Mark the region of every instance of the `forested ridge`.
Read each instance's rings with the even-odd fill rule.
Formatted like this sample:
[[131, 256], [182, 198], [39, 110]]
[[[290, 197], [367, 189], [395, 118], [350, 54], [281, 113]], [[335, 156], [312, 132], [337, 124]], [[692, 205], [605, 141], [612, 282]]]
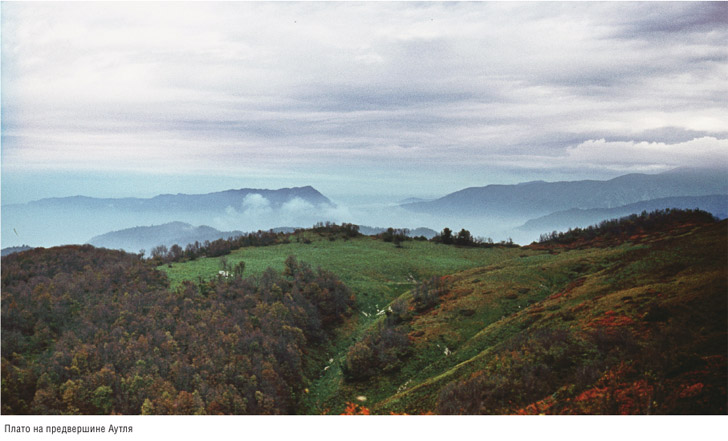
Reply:
[[[602, 246], [619, 244], [628, 240], [637, 241], [648, 234], [657, 235], [662, 235], [673, 232], [677, 228], [685, 229], [692, 226], [712, 223], [718, 220], [711, 214], [697, 209], [667, 209], [648, 212], [644, 211], [639, 214], [634, 214], [620, 218], [607, 220], [585, 228], [576, 228], [563, 232], [554, 231], [548, 234], [542, 234], [538, 243], [543, 245], [572, 246]], [[538, 248], [538, 244], [533, 246]]]

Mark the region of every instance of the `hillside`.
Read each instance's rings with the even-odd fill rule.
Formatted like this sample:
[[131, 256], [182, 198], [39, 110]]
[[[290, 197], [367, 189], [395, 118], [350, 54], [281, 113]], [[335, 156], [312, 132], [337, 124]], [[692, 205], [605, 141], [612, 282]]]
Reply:
[[559, 211], [574, 209], [612, 208], [643, 201], [669, 197], [728, 194], [728, 183], [724, 171], [712, 170], [678, 169], [656, 175], [638, 174], [629, 174], [605, 181], [590, 180], [555, 182], [528, 182], [515, 185], [490, 185], [483, 187], [472, 187], [455, 192], [433, 201], [403, 204], [403, 208], [413, 211], [433, 214], [446, 213], [456, 216], [472, 216], [529, 217], [542, 216]]
[[[398, 328], [409, 337], [409, 347], [399, 365], [359, 381], [344, 381], [323, 399], [323, 408], [341, 409], [342, 402], [364, 394], [367, 405], [373, 413], [578, 413], [637, 414], [648, 413], [726, 413], [726, 360], [728, 340], [726, 293], [727, 222], [713, 224], [684, 225], [654, 239], [646, 236], [639, 245], [625, 243], [619, 246], [562, 251], [547, 250], [550, 254], [524, 255], [491, 266], [459, 272], [446, 278], [448, 288], [440, 294], [433, 306], [418, 313], [415, 293], [409, 293], [392, 303], [394, 314], [366, 332], [376, 336], [389, 327]], [[358, 353], [350, 350], [340, 362], [345, 365], [356, 359]], [[404, 309], [398, 302], [411, 305]]]
[[430, 413], [725, 414], [728, 348], [728, 221], [717, 222], [702, 212], [668, 211], [606, 223], [574, 236], [549, 239], [530, 247], [490, 244], [467, 247], [412, 240], [398, 244], [356, 234], [350, 226], [325, 225], [292, 234], [261, 233], [244, 239], [251, 244], [217, 257], [179, 255], [176, 261], [140, 260], [139, 256], [85, 246], [33, 250], [2, 258], [3, 413], [306, 413]]
[[570, 228], [585, 227], [595, 224], [607, 219], [617, 218], [646, 211], [651, 211], [670, 208], [685, 209], [700, 209], [708, 212], [720, 219], [728, 218], [728, 195], [710, 195], [708, 196], [672, 197], [644, 201], [613, 208], [582, 209], [576, 208], [557, 212], [528, 221], [518, 229], [522, 230], [542, 232], [547, 231], [563, 231]]
[[27, 251], [2, 258], [2, 414], [293, 414], [313, 360], [303, 354], [326, 346], [332, 329], [351, 313], [352, 293], [333, 274], [288, 261], [288, 275], [270, 272], [259, 284], [237, 278], [169, 290], [165, 275], [135, 255], [86, 245]]
[[[365, 404], [371, 413], [510, 413], [542, 411], [561, 413], [725, 413], [725, 400], [726, 324], [726, 222], [716, 224], [699, 215], [695, 223], [678, 218], [672, 223], [669, 219], [656, 230], [641, 235], [637, 242], [615, 236], [611, 242], [595, 241], [598, 246], [567, 250], [561, 245], [506, 249], [469, 249], [439, 246], [438, 251], [468, 252], [493, 259], [489, 263], [454, 273], [444, 270], [421, 273], [402, 290], [383, 290], [374, 304], [358, 294], [356, 326], [339, 336], [332, 356], [309, 389], [304, 406], [309, 413], [352, 411]], [[382, 280], [356, 280], [362, 269], [398, 268], [396, 261], [364, 258], [363, 250], [380, 244], [353, 241], [339, 244], [324, 241], [308, 254], [305, 247], [289, 249], [302, 258], [316, 258], [320, 265], [328, 265], [359, 293], [372, 291]], [[506, 365], [500, 398], [489, 396], [486, 389], [497, 386], [486, 381], [494, 367], [493, 357], [507, 359], [514, 356], [523, 358]], [[415, 300], [434, 275], [446, 276], [436, 304], [418, 310]], [[229, 257], [233, 262], [245, 255], [247, 264], [269, 263], [281, 250], [261, 248]], [[685, 323], [698, 319], [706, 336], [693, 336], [705, 346], [696, 352], [677, 343], [688, 341]], [[418, 256], [432, 255], [433, 250], [419, 248], [430, 243], [407, 243], [403, 258], [418, 267]], [[335, 257], [343, 247], [359, 250], [345, 260], [365, 265], [350, 273]], [[629, 403], [637, 393], [659, 398], [659, 406], [649, 407]], [[700, 366], [719, 369], [713, 377], [701, 374]], [[181, 276], [181, 266], [167, 269], [173, 280]], [[562, 351], [559, 370], [549, 365], [558, 352]], [[390, 281], [405, 280], [405, 270], [398, 276], [390, 271]], [[669, 365], [687, 364], [679, 374], [672, 372]], [[522, 397], [514, 406], [510, 390]], [[483, 397], [466, 391], [483, 388]], [[675, 346], [674, 353], [664, 354], [667, 345]], [[660, 390], [662, 381], [669, 383], [670, 390]], [[655, 377], [643, 378], [646, 371], [654, 372]], [[207, 274], [212, 274], [216, 267], [208, 264]], [[612, 384], [604, 384], [605, 378], [616, 378]], [[722, 245], [707, 252], [713, 242]], [[612, 392], [628, 398], [610, 398]], [[354, 397], [366, 397], [366, 402], [357, 402]], [[380, 299], [393, 299], [386, 307]]]
[[514, 256], [518, 251], [514, 248], [497, 248], [489, 250], [476, 248], [442, 246], [431, 242], [408, 241], [399, 249], [392, 244], [372, 237], [360, 237], [349, 239], [333, 236], [334, 240], [324, 232], [320, 234], [307, 231], [300, 235], [293, 235], [287, 240], [268, 246], [240, 248], [222, 257], [206, 257], [184, 262], [176, 262], [159, 266], [166, 273], [173, 287], [187, 280], [196, 280], [216, 277], [224, 259], [229, 267], [245, 261], [245, 275], [260, 275], [269, 267], [278, 271], [283, 270], [287, 256], [294, 256], [299, 260], [332, 271], [357, 293], [362, 293], [359, 299], [361, 311], [369, 312], [376, 311], [375, 304], [381, 306], [412, 287], [419, 281], [432, 276], [493, 263], [500, 259]]
[[107, 233], [91, 238], [88, 243], [97, 247], [125, 250], [129, 252], [137, 252], [143, 249], [149, 251], [156, 246], [163, 245], [169, 247], [175, 244], [185, 247], [189, 243], [211, 241], [222, 238], [227, 238], [244, 234], [239, 231], [223, 232], [208, 226], [201, 226], [195, 227], [189, 224], [181, 222], [172, 222], [166, 224], [154, 226], [136, 227]]

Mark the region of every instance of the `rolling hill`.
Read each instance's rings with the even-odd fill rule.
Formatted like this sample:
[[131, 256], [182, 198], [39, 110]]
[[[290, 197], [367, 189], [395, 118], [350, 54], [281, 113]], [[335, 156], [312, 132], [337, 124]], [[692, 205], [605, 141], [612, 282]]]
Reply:
[[527, 256], [487, 268], [466, 271], [453, 275], [450, 289], [433, 309], [408, 320], [409, 335], [414, 337], [413, 352], [394, 375], [347, 386], [358, 392], [375, 388], [390, 390], [371, 406], [377, 412], [496, 413], [556, 414], [725, 413], [726, 349], [726, 235], [728, 224], [722, 223], [681, 227], [642, 237], [638, 243], [624, 243], [620, 246], [586, 248], [561, 252], [556, 247], [549, 256]]
[[[534, 247], [492, 248], [464, 248], [409, 241], [402, 250], [386, 250], [391, 245], [362, 238], [346, 241], [315, 240], [307, 245], [297, 242], [270, 247], [241, 249], [226, 257], [232, 263], [244, 261], [252, 276], [267, 267], [282, 268], [285, 254], [332, 269], [354, 290], [358, 314], [323, 357], [318, 377], [312, 380], [303, 404], [306, 413], [544, 413], [725, 413], [726, 319], [727, 224], [698, 216], [694, 224], [676, 215], [675, 222], [655, 223], [644, 231], [630, 219], [629, 237], [606, 232], [576, 246], [544, 243]], [[220, 264], [214, 258], [162, 267], [174, 283], [213, 276]], [[435, 274], [443, 285], [432, 303], [419, 307], [416, 299], [431, 286]], [[460, 270], [449, 253], [467, 253], [473, 261]], [[690, 322], [700, 323], [701, 335], [694, 335]], [[410, 341], [397, 340], [398, 333]]]
[[223, 232], [208, 226], [200, 226], [196, 227], [182, 222], [173, 222], [156, 226], [144, 226], [115, 231], [96, 236], [89, 240], [88, 243], [97, 247], [124, 250], [130, 252], [136, 252], [142, 249], [149, 251], [156, 246], [163, 245], [168, 247], [177, 244], [184, 248], [188, 243], [211, 241], [218, 239], [234, 237], [244, 233], [237, 231]]
[[576, 208], [557, 212], [531, 220], [519, 227], [520, 230], [541, 232], [552, 231], [563, 231], [570, 228], [583, 227], [599, 223], [603, 220], [622, 217], [632, 214], [669, 208], [686, 209], [700, 209], [708, 212], [720, 219], [728, 218], [728, 195], [710, 195], [706, 196], [672, 197], [638, 202], [614, 208], [605, 208], [583, 209]]
[[[499, 260], [497, 264], [454, 273], [443, 280], [447, 287], [429, 307], [419, 308], [416, 300], [424, 294], [414, 289], [389, 304], [393, 311], [369, 326], [345, 354], [336, 358], [340, 369], [328, 369], [317, 383], [321, 388], [315, 402], [323, 409], [334, 409], [356, 414], [366, 407], [366, 413], [509, 414], [575, 414], [726, 413], [726, 361], [728, 353], [726, 283], [728, 223], [675, 226], [643, 235], [639, 240], [610, 246], [586, 246], [580, 249], [544, 248], [549, 254], [531, 254], [526, 247], [517, 258]], [[376, 364], [366, 354], [367, 346], [376, 355], [391, 329], [404, 333], [409, 339], [396, 363]], [[368, 362], [376, 366], [359, 379], [346, 372]], [[366, 396], [366, 402], [355, 400], [356, 396]]]

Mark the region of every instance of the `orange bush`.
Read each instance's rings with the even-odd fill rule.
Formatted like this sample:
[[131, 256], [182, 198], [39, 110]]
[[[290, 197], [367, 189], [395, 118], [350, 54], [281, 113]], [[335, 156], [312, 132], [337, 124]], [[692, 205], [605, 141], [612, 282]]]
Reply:
[[367, 408], [351, 402], [348, 402], [346, 407], [344, 411], [341, 415], [370, 415], [370, 410]]

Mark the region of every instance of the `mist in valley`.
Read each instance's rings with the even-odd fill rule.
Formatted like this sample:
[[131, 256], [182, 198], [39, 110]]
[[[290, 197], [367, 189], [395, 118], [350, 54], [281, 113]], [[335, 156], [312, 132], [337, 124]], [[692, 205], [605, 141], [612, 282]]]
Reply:
[[2, 212], [2, 248], [26, 245], [37, 247], [90, 243], [97, 246], [122, 249], [133, 252], [161, 245], [168, 246], [230, 237], [259, 230], [308, 228], [318, 223], [350, 223], [362, 226], [362, 233], [377, 234], [377, 228], [429, 229], [429, 237], [449, 227], [454, 233], [466, 228], [473, 237], [490, 242], [512, 241], [524, 245], [538, 240], [542, 234], [597, 224], [601, 221], [649, 211], [669, 209], [702, 209], [721, 219], [728, 217], [728, 182], [725, 168], [699, 169], [680, 168], [657, 174], [630, 174], [603, 181], [588, 180], [552, 182], [535, 181], [512, 185], [492, 185], [468, 188], [430, 199], [382, 194], [368, 196], [338, 194], [334, 200], [310, 185], [276, 189], [233, 189], [201, 194], [164, 194], [149, 198], [97, 198], [82, 196], [42, 199], [23, 204], [4, 205]]
[[[391, 227], [413, 229], [424, 227], [440, 232], [445, 226], [455, 231], [465, 228], [477, 237], [490, 238], [497, 242], [511, 238], [518, 243], [527, 243], [538, 238], [515, 229], [528, 219], [502, 219], [494, 216], [473, 218], [412, 212], [399, 206], [396, 201], [386, 202], [369, 202], [338, 200], [330, 205], [315, 205], [297, 197], [275, 208], [264, 196], [254, 195], [246, 198], [237, 206], [228, 206], [222, 211], [215, 212], [194, 210], [156, 211], [126, 211], [111, 207], [100, 209], [46, 208], [23, 204], [5, 206], [2, 212], [2, 248], [24, 245], [35, 247], [47, 247], [71, 244], [85, 244], [93, 238], [110, 232], [137, 227], [160, 225], [172, 222], [182, 222], [196, 226], [209, 226], [221, 232], [252, 232], [283, 227], [308, 228], [319, 222], [348, 223], [371, 227], [386, 228]], [[131, 253], [140, 250], [124, 248]]]

